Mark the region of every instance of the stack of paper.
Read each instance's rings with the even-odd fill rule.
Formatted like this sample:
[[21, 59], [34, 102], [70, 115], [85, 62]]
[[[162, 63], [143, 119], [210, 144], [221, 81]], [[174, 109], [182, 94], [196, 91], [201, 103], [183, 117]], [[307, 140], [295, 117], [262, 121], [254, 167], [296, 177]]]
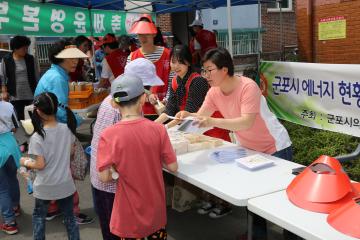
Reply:
[[258, 154], [254, 154], [256, 155], [253, 155], [241, 158], [235, 160], [238, 164], [240, 166], [250, 170], [256, 170], [260, 169], [274, 165], [274, 161], [263, 156]]
[[247, 156], [246, 150], [242, 148], [234, 148], [228, 149], [224, 148], [226, 149], [219, 149], [214, 151], [209, 154], [210, 159], [214, 160], [221, 163], [226, 163], [235, 161], [237, 159]]

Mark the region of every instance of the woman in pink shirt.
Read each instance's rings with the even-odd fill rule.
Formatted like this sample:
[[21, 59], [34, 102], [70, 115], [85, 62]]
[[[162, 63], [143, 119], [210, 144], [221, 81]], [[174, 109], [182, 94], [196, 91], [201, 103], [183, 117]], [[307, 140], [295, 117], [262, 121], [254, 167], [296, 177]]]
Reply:
[[[198, 121], [200, 127], [216, 127], [226, 129], [234, 132], [238, 142], [241, 146], [260, 152], [265, 153], [281, 158], [292, 161], [292, 148], [290, 139], [287, 131], [270, 110], [267, 105], [266, 100], [262, 95], [257, 83], [251, 79], [241, 76], [234, 75], [234, 68], [233, 61], [228, 51], [222, 48], [208, 50], [203, 59], [202, 77], [206, 78], [211, 88], [208, 92], [202, 105], [197, 113], [191, 113], [184, 111], [179, 112], [176, 117], [184, 118], [190, 115], [197, 117]], [[266, 221], [255, 215], [254, 222], [254, 238], [259, 239], [266, 238]], [[215, 111], [219, 111], [225, 118], [214, 118], [210, 117]]]
[[[198, 118], [199, 127], [216, 127], [226, 129], [234, 132], [240, 145], [253, 150], [273, 155], [288, 160], [292, 160], [292, 151], [291, 142], [287, 131], [272, 112], [268, 108], [266, 100], [262, 95], [258, 85], [251, 79], [241, 76], [234, 75], [234, 67], [232, 59], [228, 51], [222, 48], [216, 48], [208, 51], [203, 59], [202, 77], [206, 78], [211, 88], [208, 92], [202, 105], [198, 112], [191, 114], [185, 111], [179, 112], [177, 116], [183, 118], [189, 115], [192, 115]], [[214, 118], [210, 117], [214, 111], [220, 111], [224, 119]]]

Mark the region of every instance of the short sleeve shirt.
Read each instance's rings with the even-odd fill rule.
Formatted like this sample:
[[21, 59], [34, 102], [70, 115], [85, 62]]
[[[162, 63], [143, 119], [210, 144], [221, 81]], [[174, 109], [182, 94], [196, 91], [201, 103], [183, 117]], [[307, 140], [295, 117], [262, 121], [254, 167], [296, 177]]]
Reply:
[[199, 111], [205, 110], [210, 111], [220, 111], [226, 120], [227, 119], [237, 118], [242, 116], [242, 114], [256, 114], [255, 123], [248, 129], [239, 131], [235, 131], [238, 140], [242, 146], [257, 151], [272, 154], [290, 146], [291, 142], [287, 131], [272, 112], [268, 108], [267, 103], [256, 83], [251, 79], [244, 77], [240, 77], [238, 84], [234, 91], [228, 95], [223, 94], [219, 87], [213, 87], [209, 90], [202, 106]]
[[16, 128], [18, 127], [18, 123], [13, 105], [8, 102], [2, 101], [0, 101], [0, 134], [4, 133], [9, 132], [14, 128]]
[[114, 80], [114, 76], [110, 67], [109, 64], [108, 64], [106, 59], [104, 58], [102, 62], [102, 67], [101, 78], [109, 79], [110, 83], [111, 82]]
[[45, 138], [42, 138], [38, 133], [34, 133], [30, 139], [29, 149], [28, 153], [34, 155], [43, 156], [45, 160], [45, 168], [37, 171], [35, 180], [33, 186], [33, 193], [34, 197], [44, 200], [55, 200], [65, 198], [71, 195], [76, 191], [73, 179], [70, 170], [70, 152], [75, 139], [75, 137], [64, 123], [58, 123], [56, 127], [50, 128], [44, 128], [45, 132]]
[[176, 162], [176, 158], [175, 153], [172, 147], [166, 130], [164, 126], [146, 119], [142, 118], [137, 120], [127, 121], [122, 121], [104, 130], [101, 135], [99, 142], [97, 156], [97, 169], [101, 171], [114, 165], [119, 176], [110, 224], [110, 229], [112, 233], [120, 237], [133, 238], [143, 238], [166, 226], [166, 210], [164, 186], [162, 171], [162, 165]]

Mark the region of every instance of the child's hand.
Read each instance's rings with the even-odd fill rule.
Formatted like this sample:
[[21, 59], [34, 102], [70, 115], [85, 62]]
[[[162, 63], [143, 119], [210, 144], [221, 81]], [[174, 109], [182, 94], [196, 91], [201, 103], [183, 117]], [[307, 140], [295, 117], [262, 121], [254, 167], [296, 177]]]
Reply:
[[150, 94], [148, 97], [150, 103], [154, 105], [157, 103], [158, 97], [156, 94]]
[[26, 167], [22, 166], [21, 166], [19, 170], [19, 172], [25, 179], [30, 178], [30, 173], [31, 172], [27, 171]]
[[28, 158], [25, 157], [21, 157], [20, 160], [20, 165], [22, 166], [26, 166], [24, 164], [26, 159]]

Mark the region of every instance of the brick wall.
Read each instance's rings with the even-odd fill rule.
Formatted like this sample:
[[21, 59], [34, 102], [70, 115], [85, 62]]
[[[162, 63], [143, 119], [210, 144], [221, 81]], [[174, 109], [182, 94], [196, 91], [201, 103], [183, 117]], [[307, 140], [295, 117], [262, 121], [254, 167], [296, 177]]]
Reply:
[[[297, 27], [299, 35], [299, 48], [301, 60], [309, 62], [328, 63], [339, 63], [356, 64], [360, 63], [360, 1], [356, 0], [313, 0], [313, 4], [311, 4], [311, 0], [297, 0], [298, 4], [297, 13]], [[318, 40], [318, 23], [321, 18], [333, 17], [336, 16], [344, 16], [346, 20], [346, 38], [344, 39], [327, 40], [321, 41]], [[304, 4], [304, 2], [308, 2], [308, 4]]]
[[[265, 31], [262, 36], [263, 45], [263, 52], [281, 52], [281, 40], [280, 17], [280, 12], [267, 12], [267, 4], [262, 4], [262, 26]], [[297, 45], [296, 19], [295, 15], [295, 11], [290, 12], [282, 12], [283, 32], [282, 36], [283, 46]], [[297, 2], [293, 1], [293, 9], [296, 10], [296, 3]]]
[[172, 32], [172, 24], [171, 17], [170, 13], [166, 13], [168, 14], [159, 14], [155, 17], [157, 17], [156, 25], [160, 28], [162, 32]]

